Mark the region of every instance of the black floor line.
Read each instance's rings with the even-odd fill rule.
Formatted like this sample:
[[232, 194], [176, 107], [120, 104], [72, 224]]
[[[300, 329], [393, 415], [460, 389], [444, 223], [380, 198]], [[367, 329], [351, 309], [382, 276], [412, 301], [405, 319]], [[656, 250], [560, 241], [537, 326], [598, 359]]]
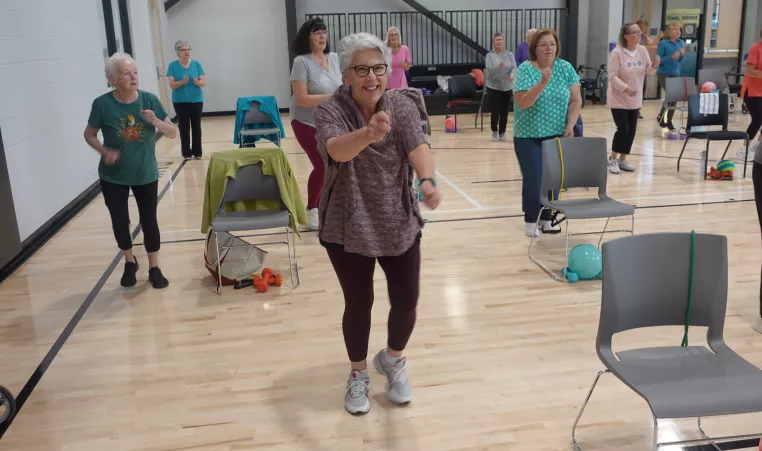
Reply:
[[[120, 251], [114, 258], [76, 312], [40, 363], [30, 378], [16, 397], [16, 412], [14, 416], [0, 426], [0, 440], [19, 414], [25, 403], [29, 398], [51, 364], [88, 310], [106, 282], [123, 258]], [[171, 185], [184, 166], [185, 161], [181, 161], [179, 165], [161, 192], [158, 196], [159, 203]], [[132, 233], [133, 241], [141, 231], [140, 223]]]
[[[162, 240], [161, 244], [175, 244], [184, 243], [205, 241], [207, 239], [206, 238], [193, 238], [177, 240]], [[285, 233], [283, 232], [275, 232], [273, 233], [256, 234], [242, 235], [236, 235], [236, 237], [241, 238], [246, 238], [267, 236], [282, 235]], [[134, 243], [133, 246], [144, 246], [144, 243]], [[302, 231], [301, 234], [310, 233], [306, 231]], [[262, 244], [268, 244], [266, 243], [253, 243], [257, 245]]]

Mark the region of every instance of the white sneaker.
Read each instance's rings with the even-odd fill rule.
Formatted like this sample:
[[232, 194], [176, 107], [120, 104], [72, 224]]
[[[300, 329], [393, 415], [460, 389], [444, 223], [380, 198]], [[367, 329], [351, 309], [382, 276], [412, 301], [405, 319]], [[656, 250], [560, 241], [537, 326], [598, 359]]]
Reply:
[[395, 404], [404, 404], [412, 401], [412, 389], [408, 382], [406, 368], [406, 358], [402, 357], [398, 359], [393, 363], [389, 363], [387, 359], [387, 350], [383, 349], [376, 354], [373, 360], [373, 363], [376, 370], [387, 378], [386, 389], [388, 398]]
[[493, 132], [492, 135], [492, 142], [498, 142], [499, 137], [497, 132]]
[[762, 334], [762, 318], [757, 318], [757, 320], [756, 322], [753, 326], [754, 330], [759, 333]]
[[542, 228], [536, 227], [536, 223], [525, 223], [525, 232], [526, 236], [531, 237], [540, 237], [542, 232]]
[[561, 228], [560, 224], [553, 225], [551, 221], [547, 220], [540, 220], [539, 224], [541, 228], [542, 233], [550, 233], [552, 234], [561, 232]]
[[608, 160], [608, 168], [610, 173], [615, 174], [619, 174], [621, 173], [618, 161], [616, 159], [610, 158]]
[[308, 227], [310, 231], [318, 231], [320, 226], [319, 221], [319, 211], [317, 208], [307, 209], [308, 223]]
[[506, 135], [504, 134], [500, 134], [498, 138], [500, 142], [506, 142], [507, 140]]
[[619, 169], [626, 172], [633, 172], [635, 171], [635, 167], [627, 160], [619, 159], [617, 162]]
[[368, 394], [369, 390], [370, 380], [367, 371], [361, 371], [353, 370], [350, 374], [347, 383], [347, 388], [345, 398], [345, 409], [351, 414], [364, 414], [368, 412], [371, 406]]

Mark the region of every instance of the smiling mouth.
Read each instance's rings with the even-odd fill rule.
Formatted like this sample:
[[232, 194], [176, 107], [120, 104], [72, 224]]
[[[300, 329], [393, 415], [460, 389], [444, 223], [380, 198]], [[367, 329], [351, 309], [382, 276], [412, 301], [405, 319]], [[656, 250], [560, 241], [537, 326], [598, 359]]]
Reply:
[[373, 92], [379, 89], [379, 85], [375, 85], [373, 86], [363, 86], [363, 89], [368, 91]]

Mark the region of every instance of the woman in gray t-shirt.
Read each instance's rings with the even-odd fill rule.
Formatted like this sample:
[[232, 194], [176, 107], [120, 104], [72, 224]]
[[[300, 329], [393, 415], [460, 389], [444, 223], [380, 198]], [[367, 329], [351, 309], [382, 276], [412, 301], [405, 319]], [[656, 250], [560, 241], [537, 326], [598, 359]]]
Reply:
[[333, 93], [342, 83], [342, 76], [340, 71], [338, 55], [331, 52], [327, 41], [327, 29], [321, 18], [313, 18], [303, 24], [291, 45], [291, 51], [298, 55], [294, 60], [290, 78], [293, 92], [293, 96], [290, 106], [291, 123], [296, 139], [307, 154], [314, 168], [309, 177], [307, 210], [309, 230], [318, 230], [319, 226], [318, 206], [324, 182], [325, 164], [317, 148], [316, 132], [312, 116], [314, 108]]
[[513, 53], [505, 49], [504, 38], [501, 33], [495, 33], [493, 40], [493, 51], [486, 56], [485, 67], [485, 85], [488, 92], [491, 109], [491, 128], [493, 141], [506, 141], [505, 133], [506, 133], [508, 111], [512, 100], [513, 81], [516, 73], [516, 61]]

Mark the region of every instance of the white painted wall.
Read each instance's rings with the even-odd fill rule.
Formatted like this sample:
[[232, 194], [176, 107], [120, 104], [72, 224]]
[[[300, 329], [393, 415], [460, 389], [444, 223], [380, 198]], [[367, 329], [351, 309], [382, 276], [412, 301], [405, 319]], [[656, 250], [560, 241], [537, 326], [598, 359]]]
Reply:
[[177, 58], [172, 44], [179, 39], [189, 41], [193, 51], [193, 58], [200, 62], [206, 72], [204, 112], [235, 111], [237, 97], [256, 95], [274, 95], [280, 108], [287, 108], [290, 100], [289, 60], [285, 5], [283, 0], [196, 0], [180, 2], [166, 13], [166, 28], [162, 31], [166, 65]]
[[96, 0], [12, 0], [0, 2], [0, 119], [11, 185], [21, 239], [24, 240], [97, 180], [98, 155], [86, 145], [82, 136], [92, 100], [106, 90], [99, 15]]
[[130, 25], [131, 36], [133, 53], [133, 57], [137, 62], [140, 79], [140, 89], [156, 94], [158, 97], [158, 79], [156, 69], [150, 25], [150, 18], [148, 4], [148, 0], [130, 0], [128, 3], [129, 7]]

